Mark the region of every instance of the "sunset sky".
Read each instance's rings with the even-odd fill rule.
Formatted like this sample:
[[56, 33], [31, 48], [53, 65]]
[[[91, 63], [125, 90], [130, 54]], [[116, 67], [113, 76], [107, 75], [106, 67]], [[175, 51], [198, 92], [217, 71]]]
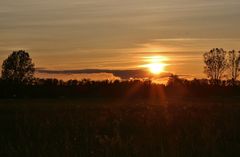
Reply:
[[25, 49], [29, 52], [37, 68], [48, 70], [71, 70], [92, 69], [123, 70], [145, 68], [149, 57], [158, 56], [165, 58], [162, 62], [166, 65], [164, 71], [179, 74], [200, 77], [203, 75], [203, 71], [202, 54], [214, 47], [219, 47], [229, 50], [233, 49], [240, 50], [240, 0], [40, 0], [0, 0], [0, 59], [1, 63], [13, 50]]

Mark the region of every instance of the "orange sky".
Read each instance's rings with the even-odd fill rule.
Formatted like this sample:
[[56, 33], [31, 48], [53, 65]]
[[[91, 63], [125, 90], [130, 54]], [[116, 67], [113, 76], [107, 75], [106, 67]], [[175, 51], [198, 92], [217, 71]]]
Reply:
[[163, 63], [168, 65], [163, 69], [167, 72], [190, 75], [197, 77], [203, 77], [203, 71], [202, 54], [207, 51], [215, 47], [221, 47], [227, 50], [235, 49], [238, 50], [240, 41], [239, 19], [240, 13], [239, 9], [240, 5], [240, 0], [210, 0], [212, 1], [200, 0], [196, 1], [190, 0], [125, 0], [118, 1], [114, 0], [50, 0], [46, 1], [32, 0], [21, 0], [21, 3], [13, 0], [0, 1], [0, 61], [7, 57], [13, 50], [23, 49], [29, 52], [38, 68], [51, 69], [57, 70], [70, 69], [135, 69], [144, 64], [148, 64], [142, 58], [154, 56], [161, 56], [169, 58]]

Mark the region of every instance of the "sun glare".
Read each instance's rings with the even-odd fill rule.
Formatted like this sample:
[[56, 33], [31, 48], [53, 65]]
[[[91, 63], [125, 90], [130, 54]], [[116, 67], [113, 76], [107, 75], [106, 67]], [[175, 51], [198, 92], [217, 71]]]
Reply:
[[156, 75], [161, 73], [165, 71], [165, 68], [167, 64], [166, 64], [163, 62], [167, 60], [167, 58], [166, 57], [160, 56], [152, 56], [148, 57], [144, 57], [145, 60], [144, 61], [149, 63], [147, 64], [145, 64], [140, 67], [143, 67], [148, 68], [149, 72], [151, 72], [151, 73]]
[[158, 74], [164, 71], [164, 67], [165, 67], [163, 64], [159, 63], [151, 63], [153, 64], [149, 64], [148, 67], [151, 73], [156, 74]]

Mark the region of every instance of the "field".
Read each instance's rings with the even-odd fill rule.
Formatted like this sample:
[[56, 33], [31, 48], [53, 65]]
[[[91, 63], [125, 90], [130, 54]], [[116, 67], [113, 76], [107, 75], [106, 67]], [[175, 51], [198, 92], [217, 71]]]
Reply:
[[240, 156], [240, 107], [239, 98], [220, 99], [220, 98], [204, 100], [191, 98], [193, 99], [174, 99], [161, 101], [135, 100], [121, 100], [111, 99], [109, 100], [97, 99], [21, 99], [17, 100], [11, 99], [0, 100], [0, 156], [5, 157], [23, 156], [24, 157], [55, 157], [129, 157], [193, 157], [229, 157]]

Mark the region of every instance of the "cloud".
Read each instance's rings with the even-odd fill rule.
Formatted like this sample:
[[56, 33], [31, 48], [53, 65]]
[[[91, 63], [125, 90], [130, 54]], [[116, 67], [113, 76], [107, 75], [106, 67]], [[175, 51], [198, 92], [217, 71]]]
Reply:
[[[135, 78], [143, 79], [144, 78], [149, 78], [153, 77], [149, 72], [145, 70], [141, 69], [131, 70], [118, 70], [100, 69], [90, 69], [72, 70], [50, 70], [41, 68], [37, 68], [37, 73], [42, 74], [53, 75], [74, 75], [85, 74], [83, 75], [90, 74], [94, 75], [101, 74], [110, 74], [108, 75], [113, 76], [116, 78], [126, 79]], [[163, 73], [155, 77], [154, 75], [154, 78], [158, 77], [157, 78], [159, 79], [168, 77], [172, 75], [172, 73]]]
[[[71, 80], [77, 80], [88, 79], [97, 81], [106, 80], [127, 80], [132, 78], [137, 79], [143, 79], [150, 78], [154, 83], [163, 84], [167, 84], [169, 78], [174, 74], [165, 72], [158, 75], [152, 75], [148, 72], [142, 69], [130, 70], [118, 70], [98, 69], [92, 69], [72, 70], [50, 70], [42, 68], [38, 68], [37, 71], [37, 75], [35, 75], [39, 78], [54, 78], [66, 81]], [[195, 78], [194, 76], [188, 75], [177, 75], [181, 78], [191, 80]]]
[[52, 73], [41, 73], [37, 72], [35, 76], [35, 77], [40, 78], [46, 79], [50, 78], [53, 79], [57, 79], [66, 81], [71, 80], [78, 80], [87, 79], [99, 81], [104, 80], [121, 80], [121, 78], [117, 77], [110, 73], [102, 73], [86, 74], [68, 74], [60, 73], [56, 74]]

